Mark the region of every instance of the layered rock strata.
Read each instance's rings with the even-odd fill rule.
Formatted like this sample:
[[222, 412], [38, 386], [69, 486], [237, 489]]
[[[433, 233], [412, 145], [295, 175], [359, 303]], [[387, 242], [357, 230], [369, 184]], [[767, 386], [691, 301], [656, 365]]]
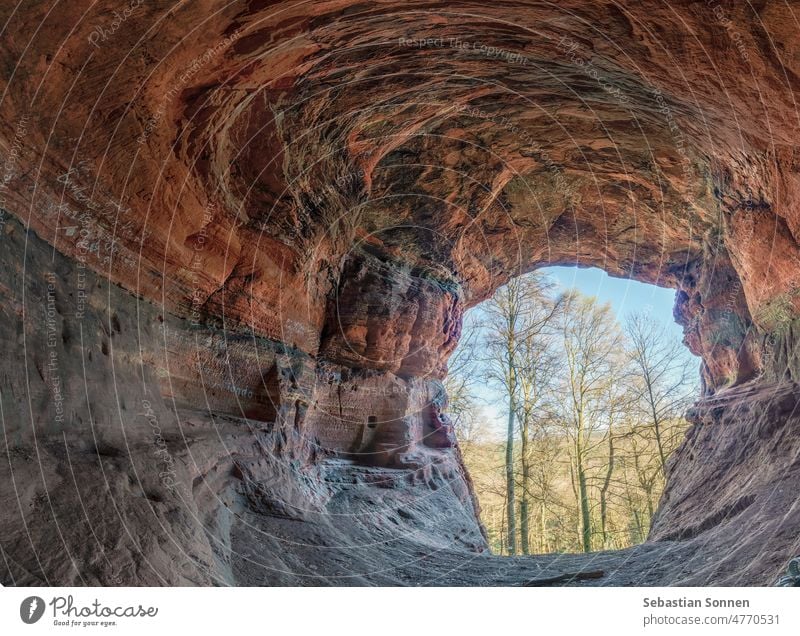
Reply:
[[[703, 395], [694, 412], [694, 427], [675, 458], [650, 545], [608, 561], [621, 564], [602, 583], [768, 583], [798, 551], [793, 494], [798, 491], [795, 418], [800, 227], [796, 99], [800, 58], [792, 6], [765, 2], [561, 2], [252, 2], [132, 3], [123, 10], [109, 1], [0, 8], [5, 37], [0, 113], [2, 252], [4, 477], [3, 582], [169, 584], [328, 582], [404, 582], [453, 580], [400, 572], [397, 554], [475, 555], [485, 549], [472, 493], [453, 439], [441, 383], [460, 334], [462, 315], [511, 277], [545, 264], [580, 264], [678, 290], [674, 317], [684, 326], [687, 346], [702, 358]], [[455, 582], [513, 583], [513, 573]], [[331, 545], [346, 546], [349, 556], [329, 557]], [[667, 554], [680, 554], [674, 565], [655, 565]], [[496, 572], [490, 556], [475, 571]]]

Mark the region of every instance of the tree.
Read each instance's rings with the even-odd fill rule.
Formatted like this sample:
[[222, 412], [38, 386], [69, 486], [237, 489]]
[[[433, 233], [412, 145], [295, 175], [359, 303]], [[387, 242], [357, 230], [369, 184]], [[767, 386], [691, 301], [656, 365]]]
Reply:
[[606, 387], [606, 393], [603, 399], [605, 404], [605, 429], [603, 439], [603, 444], [606, 448], [605, 457], [605, 469], [601, 485], [599, 489], [600, 531], [603, 549], [610, 549], [609, 518], [609, 510], [614, 474], [618, 467], [618, 445], [629, 437], [630, 433], [620, 430], [620, 426], [629, 416], [632, 398], [628, 381], [630, 377], [629, 370], [624, 356], [618, 352], [612, 358], [612, 363]]
[[559, 366], [559, 357], [554, 350], [552, 338], [556, 321], [564, 304], [564, 296], [559, 296], [551, 300], [548, 293], [551, 287], [547, 285], [535, 291], [539, 298], [531, 304], [524, 318], [522, 332], [518, 338], [517, 369], [517, 380], [519, 392], [517, 399], [517, 415], [520, 425], [521, 450], [520, 455], [521, 468], [520, 539], [523, 554], [530, 554], [531, 476], [531, 445], [534, 437], [540, 439], [547, 434], [546, 429], [539, 424], [545, 411], [552, 383]]
[[[556, 537], [551, 539], [549, 525], [550, 512], [555, 508], [559, 513], [563, 512], [558, 490], [559, 474], [559, 460], [563, 451], [562, 437], [556, 433], [556, 426], [551, 414], [551, 405], [545, 404], [541, 415], [533, 419], [529, 432], [528, 455], [523, 466], [523, 486], [524, 492], [529, 500], [538, 504], [538, 553], [546, 553], [562, 542]], [[548, 385], [546, 400], [552, 399], [553, 394], [552, 385]], [[522, 533], [524, 551], [525, 545], [524, 541], [525, 535], [524, 529]], [[522, 518], [527, 518], [523, 513]]]
[[507, 405], [507, 418], [505, 455], [507, 539], [506, 543], [509, 554], [517, 554], [516, 529], [515, 457], [514, 442], [516, 435], [516, 420], [520, 387], [520, 367], [522, 363], [522, 347], [528, 334], [542, 328], [539, 323], [542, 318], [541, 307], [552, 303], [549, 296], [553, 284], [543, 275], [534, 273], [514, 278], [498, 290], [485, 308], [484, 334], [486, 378], [501, 390]]
[[691, 399], [697, 392], [696, 380], [692, 380], [691, 368], [695, 364], [687, 349], [679, 342], [668, 338], [663, 325], [645, 314], [640, 313], [629, 316], [625, 330], [630, 346], [629, 354], [635, 371], [635, 389], [637, 393], [638, 419], [644, 432], [652, 434], [658, 454], [659, 466], [662, 478], [666, 477], [667, 459], [677, 445], [683, 431], [669, 424], [680, 418]]
[[[622, 548], [645, 540], [663, 487], [668, 461], [687, 426], [682, 411], [698, 384], [691, 371], [693, 360], [679, 342], [673, 342], [659, 323], [641, 315], [630, 316], [622, 330], [610, 308], [576, 292], [556, 297], [546, 278], [535, 274], [516, 279], [499, 291], [491, 301], [465, 318], [463, 340], [451, 358], [445, 384], [450, 395], [450, 414], [481, 505], [481, 514], [492, 549], [508, 554]], [[481, 400], [502, 404], [502, 432], [482, 409]]]
[[565, 372], [563, 382], [565, 398], [562, 408], [562, 419], [566, 434], [569, 438], [571, 459], [570, 474], [578, 512], [578, 526], [580, 546], [585, 553], [592, 550], [592, 525], [590, 499], [587, 470], [594, 437], [608, 421], [603, 412], [610, 379], [614, 376], [614, 365], [619, 356], [622, 345], [622, 334], [609, 304], [600, 305], [595, 298], [572, 293], [566, 297], [561, 332], [565, 357], [564, 362]]
[[474, 381], [480, 374], [478, 362], [476, 358], [476, 342], [478, 338], [477, 322], [469, 316], [464, 320], [462, 340], [448, 361], [448, 372], [444, 382], [444, 386], [448, 397], [448, 412], [453, 423], [455, 433], [462, 451], [466, 454], [474, 443], [479, 442], [485, 434], [486, 422], [475, 399]]

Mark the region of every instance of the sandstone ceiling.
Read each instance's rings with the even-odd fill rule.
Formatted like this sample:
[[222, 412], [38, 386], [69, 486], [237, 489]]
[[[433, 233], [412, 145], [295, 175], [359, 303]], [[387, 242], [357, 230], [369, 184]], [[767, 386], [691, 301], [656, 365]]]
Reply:
[[[795, 312], [798, 182], [794, 146], [799, 123], [795, 100], [800, 62], [793, 3], [653, 2], [630, 4], [573, 1], [556, 4], [533, 2], [255, 2], [131, 3], [123, 14], [113, 12], [114, 3], [36, 4], [5, 13], [3, 133], [6, 149], [17, 148], [20, 186], [6, 192], [7, 206], [51, 243], [131, 290], [188, 316], [192, 311], [317, 352], [324, 333], [337, 354], [365, 359], [365, 365], [401, 367], [416, 345], [406, 342], [373, 352], [354, 304], [326, 329], [325, 297], [359, 295], [396, 265], [406, 285], [441, 288], [454, 308], [437, 310], [446, 315], [482, 299], [509, 276], [542, 263], [580, 263], [667, 286], [697, 288], [697, 263], [716, 259], [743, 291], [742, 308], [768, 329], [778, 306]], [[447, 352], [453, 339], [420, 333], [411, 339]], [[400, 331], [413, 331], [417, 307], [409, 310]], [[434, 363], [404, 363], [427, 371]]]
[[[707, 394], [761, 377], [797, 379], [791, 333], [799, 309], [800, 167], [796, 154], [800, 52], [797, 2], [731, 2], [723, 0], [417, 2], [295, 1], [34, 2], [0, 8], [3, 32], [0, 143], [5, 159], [0, 205], [53, 248], [52, 263], [62, 258], [160, 308], [157, 321], [178, 319], [204, 334], [203, 348], [163, 341], [163, 349], [186, 364], [178, 371], [141, 345], [149, 330], [126, 350], [110, 317], [95, 333], [104, 355], [116, 334], [118, 357], [154, 371], [164, 397], [236, 411], [266, 421], [281, 418], [324, 447], [332, 419], [367, 421], [367, 398], [357, 397], [343, 407], [340, 383], [356, 374], [380, 419], [411, 417], [435, 448], [452, 443], [438, 432], [445, 400], [438, 385], [460, 334], [461, 315], [512, 276], [546, 263], [592, 265], [623, 276], [678, 289], [675, 318], [684, 325], [688, 347], [701, 356]], [[217, 404], [198, 388], [197, 366], [214, 370], [220, 387], [232, 363], [257, 396], [244, 407], [238, 389]], [[247, 335], [292, 359], [286, 366], [263, 364], [248, 348]], [[402, 447], [406, 432], [395, 430], [382, 444]], [[347, 446], [355, 433], [344, 431], [329, 444]]]

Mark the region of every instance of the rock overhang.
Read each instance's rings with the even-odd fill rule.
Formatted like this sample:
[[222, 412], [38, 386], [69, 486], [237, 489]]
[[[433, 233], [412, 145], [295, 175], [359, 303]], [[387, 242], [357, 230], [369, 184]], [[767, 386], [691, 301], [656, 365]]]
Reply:
[[[795, 60], [789, 42], [775, 42], [790, 11], [765, 4], [746, 10], [698, 3], [619, 5], [573, 2], [554, 7], [527, 3], [451, 3], [446, 6], [289, 2], [229, 6], [211, 13], [183, 6], [167, 20], [157, 6], [139, 5], [112, 36], [100, 6], [73, 22], [48, 18], [33, 10], [9, 17], [16, 33], [40, 25], [32, 41], [14, 40], [5, 55], [23, 73], [43, 73], [37, 89], [11, 80], [4, 103], [7, 140], [13, 140], [14, 123], [36, 108], [19, 152], [20, 172], [37, 181], [33, 196], [18, 187], [8, 203], [31, 210], [31, 225], [67, 254], [76, 255], [81, 235], [94, 240], [88, 263], [143, 297], [163, 298], [174, 312], [201, 312], [315, 352], [328, 320], [323, 300], [335, 293], [354, 243], [368, 240], [390, 265], [445, 272], [469, 305], [485, 297], [508, 277], [541, 264], [565, 262], [602, 267], [611, 273], [676, 287], [696, 285], [693, 263], [728, 260], [751, 321], [771, 331], [776, 315], [796, 314], [796, 271], [783, 254], [796, 252], [795, 176], [793, 154]], [[61, 218], [83, 232], [53, 232]], [[78, 74], [67, 60], [85, 60]], [[768, 259], [759, 255], [775, 243]]]
[[[551, 262], [585, 265], [679, 290], [675, 311], [691, 350], [702, 357], [705, 391], [711, 394], [761, 378], [797, 379], [793, 351], [798, 299], [798, 182], [795, 153], [798, 52], [791, 30], [791, 8], [764, 2], [739, 7], [720, 2], [638, 3], [634, 6], [573, 0], [554, 6], [533, 3], [253, 2], [220, 6], [139, 4], [116, 28], [108, 21], [112, 2], [47, 14], [39, 5], [8, 15], [9, 45], [0, 55], [10, 73], [2, 103], [0, 137], [13, 159], [2, 204], [69, 259], [105, 276], [203, 334], [202, 347], [183, 335], [168, 347], [181, 361], [178, 370], [147, 351], [139, 358], [154, 369], [162, 396], [185, 407], [203, 399], [212, 411], [283, 424], [315, 448], [413, 464], [429, 450], [450, 444], [441, 426], [441, 384], [464, 312], [513, 276]], [[367, 433], [370, 416], [387, 423], [383, 442]]]

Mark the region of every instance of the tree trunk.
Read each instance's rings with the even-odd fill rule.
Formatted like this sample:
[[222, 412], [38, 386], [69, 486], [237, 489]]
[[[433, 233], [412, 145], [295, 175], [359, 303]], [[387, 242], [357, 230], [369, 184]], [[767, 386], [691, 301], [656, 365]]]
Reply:
[[608, 506], [608, 494], [614, 467], [615, 458], [614, 453], [615, 453], [613, 436], [609, 428], [608, 465], [603, 485], [600, 491], [600, 513], [601, 533], [604, 549], [608, 549], [609, 545], [607, 528]]
[[578, 475], [578, 485], [580, 501], [581, 533], [581, 546], [584, 553], [591, 552], [591, 536], [592, 532], [588, 492], [585, 471], [583, 466], [580, 462], [577, 469]]
[[647, 525], [646, 534], [649, 534], [650, 529], [654, 515], [654, 506], [652, 494], [652, 487], [646, 489], [646, 494], [648, 509], [648, 518]]
[[550, 552], [547, 534], [547, 530], [546, 507], [543, 499], [540, 505], [540, 552], [543, 554]]
[[584, 425], [582, 409], [578, 409], [577, 429], [575, 443], [576, 482], [578, 505], [580, 533], [579, 539], [582, 550], [586, 553], [591, 552], [591, 523], [589, 499], [584, 462], [584, 450], [583, 437]]
[[501, 554], [507, 552], [508, 548], [507, 544], [506, 525], [506, 517], [505, 510], [503, 510], [503, 514], [501, 516], [499, 537], [500, 543], [500, 550]]
[[647, 385], [653, 425], [659, 457], [661, 472], [663, 477], [666, 478], [666, 456], [663, 445], [660, 427], [660, 420], [657, 413], [655, 402], [650, 381], [648, 376], [647, 381]]
[[510, 555], [516, 555], [515, 485], [514, 480], [513, 449], [514, 443], [514, 402], [513, 395], [509, 395], [509, 407], [507, 437], [506, 450], [506, 464], [507, 508], [507, 548]]
[[645, 535], [643, 526], [641, 518], [638, 510], [632, 509], [633, 514], [634, 518], [637, 535], [635, 542], [637, 544], [643, 542]]
[[529, 510], [529, 450], [528, 446], [529, 426], [529, 421], [527, 413], [523, 413], [523, 424], [521, 434], [521, 451], [522, 473], [522, 496], [520, 509], [521, 521], [521, 545], [522, 553], [526, 555], [530, 554]]

